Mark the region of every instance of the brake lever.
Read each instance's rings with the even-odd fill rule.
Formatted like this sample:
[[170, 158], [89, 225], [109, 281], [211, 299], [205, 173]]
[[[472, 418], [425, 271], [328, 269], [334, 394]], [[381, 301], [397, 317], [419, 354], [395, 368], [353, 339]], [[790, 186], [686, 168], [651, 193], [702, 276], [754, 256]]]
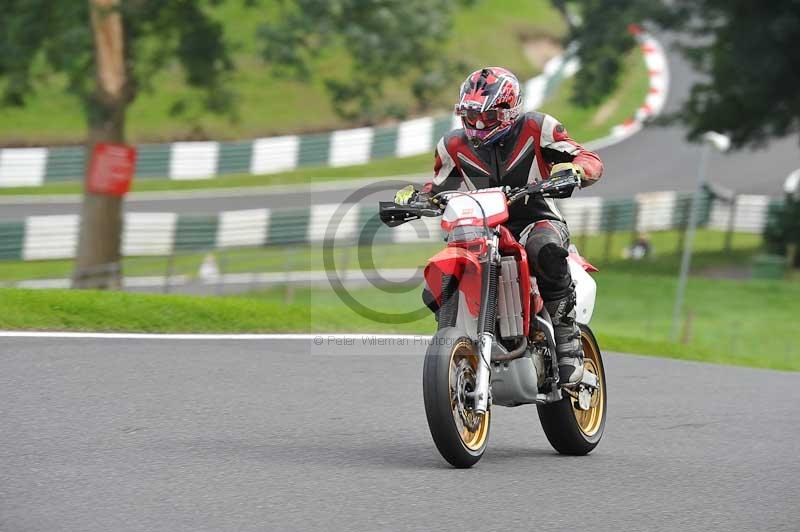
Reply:
[[580, 176], [575, 173], [571, 173], [565, 176], [561, 176], [554, 179], [552, 178], [543, 183], [541, 190], [542, 195], [546, 197], [554, 197], [558, 198], [557, 194], [573, 190], [576, 188], [580, 188]]
[[507, 201], [508, 205], [510, 205], [526, 197], [540, 192], [541, 186], [541, 182], [539, 183], [532, 183], [518, 189], [515, 189], [510, 196], [509, 195]]

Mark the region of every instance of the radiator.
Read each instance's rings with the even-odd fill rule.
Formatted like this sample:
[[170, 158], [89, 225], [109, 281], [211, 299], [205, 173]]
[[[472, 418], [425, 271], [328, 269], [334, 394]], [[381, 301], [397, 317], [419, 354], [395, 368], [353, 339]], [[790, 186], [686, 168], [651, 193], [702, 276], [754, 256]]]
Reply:
[[498, 296], [498, 305], [497, 314], [500, 334], [501, 338], [514, 338], [523, 336], [523, 327], [522, 306], [519, 282], [519, 274], [516, 259], [512, 257], [501, 257], [501, 263]]

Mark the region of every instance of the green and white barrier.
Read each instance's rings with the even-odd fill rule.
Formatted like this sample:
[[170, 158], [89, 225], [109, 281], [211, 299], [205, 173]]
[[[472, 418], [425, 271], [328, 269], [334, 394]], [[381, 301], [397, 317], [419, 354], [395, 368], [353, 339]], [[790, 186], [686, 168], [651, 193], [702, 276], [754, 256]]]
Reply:
[[[458, 118], [448, 114], [418, 118], [382, 127], [366, 127], [315, 134], [281, 136], [229, 142], [206, 141], [139, 145], [136, 179], [167, 178], [174, 180], [199, 180], [234, 174], [270, 174], [311, 166], [337, 167], [364, 164], [380, 158], [413, 156], [432, 152], [437, 141], [444, 133], [461, 126]], [[46, 183], [82, 179], [86, 162], [85, 148], [81, 147], [0, 148], [0, 187], [19, 187], [40, 186]], [[537, 109], [548, 95], [553, 93], [558, 82], [577, 71], [577, 60], [559, 56], [550, 60], [545, 66], [542, 74], [524, 83], [525, 110]]]
[[[121, 249], [125, 256], [163, 256], [182, 252], [237, 247], [257, 247], [273, 245], [316, 244], [333, 237], [338, 245], [369, 244], [373, 242], [412, 242], [437, 240], [442, 237], [436, 218], [428, 218], [390, 229], [380, 223], [376, 208], [372, 206], [328, 204], [298, 209], [253, 209], [222, 212], [212, 216], [169, 213], [126, 213]], [[574, 235], [619, 231], [647, 232], [683, 228], [688, 220], [690, 197], [686, 194], [665, 192], [639, 195], [629, 199], [575, 198], [557, 201]], [[0, 260], [74, 259], [77, 247], [79, 227], [79, 215], [32, 216], [20, 221], [0, 222]], [[770, 198], [763, 196], [739, 195], [732, 204], [705, 198], [699, 207], [701, 225], [710, 229], [760, 233], [766, 221]]]
[[[139, 145], [135, 179], [167, 178], [175, 180], [199, 180], [234, 174], [270, 174], [306, 167], [323, 166], [336, 167], [361, 164], [387, 157], [403, 157], [431, 153], [438, 139], [447, 132], [461, 126], [459, 119], [450, 114], [418, 118], [383, 127], [367, 127], [314, 134], [281, 136], [229, 142], [206, 141]], [[0, 188], [39, 186], [51, 182], [79, 180], [83, 178], [86, 156], [84, 147], [0, 148]], [[668, 62], [662, 46], [648, 33], [638, 33], [637, 37], [648, 70], [649, 80], [648, 95], [631, 118], [613, 128], [609, 136], [586, 143], [592, 149], [599, 149], [621, 141], [640, 130], [645, 120], [657, 116], [664, 106], [669, 86]], [[568, 52], [545, 63], [542, 74], [524, 83], [524, 110], [538, 109], [547, 97], [553, 94], [560, 81], [574, 74], [579, 69], [579, 62]]]

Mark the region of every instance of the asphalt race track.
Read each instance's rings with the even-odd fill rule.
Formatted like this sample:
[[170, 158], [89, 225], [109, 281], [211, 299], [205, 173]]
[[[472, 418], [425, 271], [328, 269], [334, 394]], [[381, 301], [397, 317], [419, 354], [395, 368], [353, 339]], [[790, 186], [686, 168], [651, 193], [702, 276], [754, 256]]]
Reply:
[[436, 530], [797, 530], [800, 466], [798, 409], [800, 375], [624, 355], [606, 355], [610, 415], [604, 439], [593, 454], [582, 458], [556, 456], [541, 433], [534, 407], [495, 408], [489, 451], [474, 470], [454, 471], [440, 459], [429, 437], [422, 404], [420, 346], [365, 347], [360, 340], [351, 347], [315, 346], [309, 341], [243, 341], [2, 338], [0, 354], [0, 531]]
[[[598, 151], [605, 162], [605, 176], [600, 184], [579, 193], [586, 196], [630, 197], [633, 193], [676, 190], [689, 191], [693, 189], [700, 157], [700, 147], [685, 141], [685, 129], [679, 126], [663, 127], [652, 126], [645, 129], [622, 142]], [[783, 181], [790, 172], [800, 167], [800, 140], [796, 135], [779, 140], [773, 140], [763, 148], [723, 154], [714, 153], [710, 159], [708, 176], [710, 181], [739, 193], [777, 195], [781, 193]], [[239, 195], [218, 196], [213, 193], [181, 199], [170, 198], [171, 194], [161, 194], [162, 198], [128, 198], [125, 209], [132, 212], [212, 213], [219, 211], [257, 208], [302, 207], [314, 204], [346, 201], [359, 186], [336, 191], [316, 191], [299, 184], [295, 190], [268, 195], [244, 189]], [[695, 75], [680, 55], [667, 47], [671, 82], [665, 112], [675, 111], [687, 96]], [[78, 213], [80, 204], [73, 200], [50, 203], [0, 204], [0, 219], [17, 219], [30, 215]], [[368, 201], [373, 204], [378, 198], [370, 197]], [[667, 45], [672, 39], [666, 37], [663, 41]]]

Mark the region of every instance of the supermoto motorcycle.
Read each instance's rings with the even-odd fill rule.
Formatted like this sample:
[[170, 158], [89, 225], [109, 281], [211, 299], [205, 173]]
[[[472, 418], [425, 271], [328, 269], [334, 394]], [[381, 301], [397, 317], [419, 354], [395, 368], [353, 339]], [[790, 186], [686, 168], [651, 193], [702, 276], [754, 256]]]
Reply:
[[605, 374], [599, 345], [588, 325], [594, 309], [596, 284], [587, 271], [597, 271], [571, 247], [568, 261], [576, 292], [576, 313], [585, 359], [582, 381], [571, 385], [560, 383], [552, 322], [539, 293], [525, 249], [503, 224], [509, 219], [508, 206], [529, 196], [559, 197], [580, 183], [577, 175], [568, 174], [533, 183], [519, 189], [495, 188], [467, 192], [451, 191], [405, 205], [380, 201], [380, 219], [390, 228], [424, 216], [441, 216], [441, 226], [446, 234], [446, 248], [428, 260], [424, 273], [425, 282], [436, 301], [438, 328], [427, 350], [423, 370], [423, 395], [429, 429], [440, 454], [454, 467], [467, 468], [478, 462], [487, 448], [492, 407], [536, 404], [541, 424], [550, 444], [561, 454], [585, 455], [595, 448], [603, 434], [607, 415]]

